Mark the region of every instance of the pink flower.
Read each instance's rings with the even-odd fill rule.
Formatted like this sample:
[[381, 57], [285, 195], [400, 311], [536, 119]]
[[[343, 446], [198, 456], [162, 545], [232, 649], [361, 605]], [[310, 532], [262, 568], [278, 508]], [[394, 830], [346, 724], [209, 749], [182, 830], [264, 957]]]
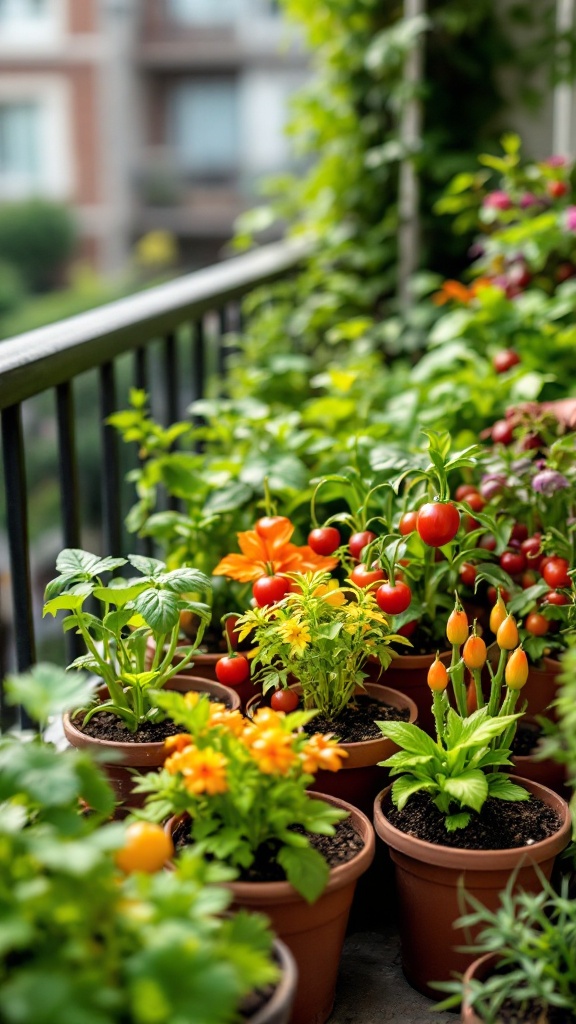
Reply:
[[534, 193], [526, 192], [520, 198], [519, 204], [522, 209], [530, 208], [541, 204], [541, 201]]
[[567, 207], [566, 212], [566, 226], [567, 230], [572, 231], [576, 231], [576, 205], [572, 205]]
[[491, 208], [499, 210], [506, 210], [512, 207], [512, 201], [508, 193], [500, 190], [488, 193], [483, 199], [483, 206], [487, 208]]
[[561, 167], [566, 165], [567, 161], [566, 157], [559, 155], [552, 155], [543, 162], [550, 167]]

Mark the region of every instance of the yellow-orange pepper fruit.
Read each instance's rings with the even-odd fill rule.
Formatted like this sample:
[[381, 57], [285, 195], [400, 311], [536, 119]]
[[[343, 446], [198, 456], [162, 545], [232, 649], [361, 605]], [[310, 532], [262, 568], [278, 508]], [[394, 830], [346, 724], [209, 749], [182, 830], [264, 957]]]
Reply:
[[485, 664], [487, 657], [487, 650], [486, 645], [482, 637], [475, 635], [471, 635], [465, 643], [462, 655], [465, 664], [468, 669], [481, 669]]
[[528, 660], [526, 654], [522, 648], [518, 647], [510, 656], [507, 662], [505, 670], [505, 680], [506, 684], [510, 689], [519, 690], [524, 686], [528, 678], [529, 668]]
[[491, 611], [489, 623], [491, 631], [495, 634], [497, 634], [499, 628], [506, 618], [507, 616], [507, 610], [499, 592], [497, 601]]
[[446, 635], [450, 644], [460, 646], [465, 643], [468, 637], [469, 626], [466, 612], [462, 609], [454, 608], [448, 619], [446, 629]]
[[445, 665], [439, 659], [437, 655], [435, 660], [428, 670], [427, 681], [429, 688], [434, 692], [442, 692], [447, 688], [449, 681], [449, 676]]
[[513, 650], [519, 645], [519, 634], [514, 617], [510, 614], [508, 614], [498, 629], [496, 636], [497, 643], [500, 648], [504, 650]]

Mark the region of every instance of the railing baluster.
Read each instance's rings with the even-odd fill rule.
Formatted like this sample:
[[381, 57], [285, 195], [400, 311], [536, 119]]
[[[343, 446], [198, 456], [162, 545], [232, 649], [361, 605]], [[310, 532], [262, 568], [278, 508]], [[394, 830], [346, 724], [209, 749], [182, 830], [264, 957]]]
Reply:
[[134, 357], [134, 376], [135, 388], [148, 392], [148, 378], [147, 353], [145, 347], [141, 347], [135, 350]]
[[216, 373], [222, 378], [225, 376], [227, 359], [223, 340], [228, 328], [228, 313], [226, 307], [222, 307], [218, 312], [218, 324], [219, 326], [217, 344], [216, 363]]
[[205, 388], [205, 369], [206, 363], [204, 322], [200, 318], [193, 326], [192, 352], [191, 375], [191, 390], [192, 394], [191, 401], [193, 402], [203, 397]]
[[[2, 412], [2, 430], [7, 519], [13, 603], [13, 614], [16, 654], [16, 667], [19, 672], [27, 671], [35, 661], [35, 642], [33, 618], [33, 601], [30, 569], [27, 496], [24, 449], [21, 413], [21, 404], [6, 408]], [[13, 709], [5, 708], [2, 699], [2, 724], [14, 723], [17, 719], [17, 714]], [[26, 727], [30, 724], [26, 715], [22, 710], [21, 721]]]
[[176, 422], [179, 418], [178, 383], [178, 366], [176, 336], [173, 331], [164, 338], [164, 366], [166, 397], [166, 421], [168, 425]]
[[115, 429], [104, 421], [116, 410], [115, 377], [113, 362], [107, 362], [100, 367], [100, 400], [102, 455], [102, 517], [103, 549], [105, 553], [115, 556], [121, 554], [122, 542], [122, 535], [120, 501], [120, 470], [118, 438]]
[[[56, 386], [56, 397], [59, 467], [61, 507], [64, 547], [81, 548], [80, 507], [80, 494], [76, 453], [74, 401], [71, 381]], [[65, 635], [65, 643], [68, 662], [72, 662], [82, 651], [81, 637], [74, 631], [68, 631]]]

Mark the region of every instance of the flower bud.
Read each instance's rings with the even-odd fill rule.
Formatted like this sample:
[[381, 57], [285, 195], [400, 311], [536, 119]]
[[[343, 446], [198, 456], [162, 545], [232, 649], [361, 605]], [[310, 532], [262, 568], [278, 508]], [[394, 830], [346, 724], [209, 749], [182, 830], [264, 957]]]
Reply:
[[428, 670], [427, 681], [429, 688], [434, 692], [442, 692], [448, 687], [449, 678], [447, 670], [444, 664], [439, 659], [437, 654], [436, 659]]
[[500, 592], [498, 592], [498, 596], [496, 604], [493, 607], [490, 614], [490, 619], [489, 623], [492, 633], [497, 634], [499, 628], [506, 618], [507, 612], [505, 605]]
[[519, 690], [524, 686], [527, 680], [529, 671], [528, 659], [522, 647], [517, 647], [510, 656], [507, 662], [505, 670], [505, 680], [506, 684], [510, 689]]
[[487, 652], [486, 645], [483, 638], [474, 634], [469, 637], [464, 646], [462, 655], [464, 663], [469, 670], [480, 669], [484, 666], [487, 656]]
[[519, 645], [519, 634], [514, 617], [510, 614], [508, 614], [497, 630], [496, 638], [498, 646], [504, 650], [513, 650]]
[[446, 635], [450, 644], [460, 646], [465, 643], [468, 637], [468, 632], [469, 626], [466, 612], [462, 609], [455, 607], [448, 619], [446, 629]]

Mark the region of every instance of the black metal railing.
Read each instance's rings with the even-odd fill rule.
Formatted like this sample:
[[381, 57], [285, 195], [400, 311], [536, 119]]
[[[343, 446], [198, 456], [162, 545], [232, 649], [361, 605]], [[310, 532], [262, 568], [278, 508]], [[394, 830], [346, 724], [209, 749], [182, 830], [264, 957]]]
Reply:
[[[4, 615], [1, 679], [7, 670], [26, 671], [36, 660], [36, 637], [41, 615], [32, 580], [27, 473], [28, 445], [26, 411], [29, 403], [53, 397], [54, 407], [43, 415], [55, 434], [59, 520], [58, 547], [83, 547], [82, 484], [79, 480], [76, 387], [81, 376], [91, 371], [98, 377], [93, 390], [99, 394], [92, 411], [100, 437], [99, 455], [90, 465], [90, 478], [100, 480], [100, 530], [103, 552], [120, 554], [123, 534], [122, 463], [117, 433], [104, 420], [123, 405], [118, 396], [118, 366], [123, 365], [123, 380], [157, 398], [166, 424], [182, 418], [189, 404], [203, 395], [209, 366], [221, 374], [225, 369], [224, 335], [238, 320], [239, 300], [256, 287], [290, 272], [304, 256], [305, 245], [285, 242], [270, 245], [60, 322], [0, 343], [0, 413], [3, 445], [7, 564], [1, 577], [0, 610], [11, 603], [10, 615]], [[4, 706], [0, 684], [0, 726], [12, 724], [13, 712]]]

